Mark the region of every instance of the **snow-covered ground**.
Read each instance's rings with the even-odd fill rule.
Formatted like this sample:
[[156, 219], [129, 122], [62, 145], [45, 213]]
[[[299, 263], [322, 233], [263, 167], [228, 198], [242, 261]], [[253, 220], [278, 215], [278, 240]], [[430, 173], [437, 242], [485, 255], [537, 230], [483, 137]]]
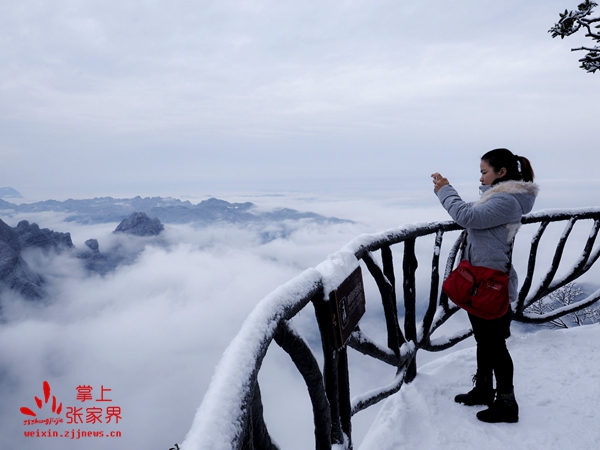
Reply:
[[590, 325], [566, 330], [543, 330], [533, 333], [514, 332], [508, 343], [515, 365], [515, 393], [520, 407], [520, 418], [518, 424], [488, 424], [477, 421], [476, 412], [486, 407], [467, 407], [453, 402], [454, 395], [471, 389], [471, 375], [475, 369], [475, 347], [460, 350], [422, 366], [414, 382], [403, 387], [399, 393], [387, 399], [359, 448], [363, 450], [395, 450], [400, 449], [423, 450], [441, 449], [450, 450], [485, 450], [524, 449], [532, 450], [571, 449], [600, 449], [599, 405], [600, 395], [600, 325]]

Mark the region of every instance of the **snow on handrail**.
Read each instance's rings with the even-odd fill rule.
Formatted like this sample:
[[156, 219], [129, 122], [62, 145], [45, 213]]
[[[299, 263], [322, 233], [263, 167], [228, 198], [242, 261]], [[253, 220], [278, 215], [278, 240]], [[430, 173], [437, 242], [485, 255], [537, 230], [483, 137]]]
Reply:
[[[314, 358], [306, 342], [299, 337], [288, 321], [311, 302], [317, 305], [327, 300], [330, 293], [363, 262], [375, 280], [381, 295], [388, 334], [387, 348], [372, 341], [357, 327], [346, 344], [341, 349], [334, 349], [321, 329], [321, 338], [325, 362], [322, 374], [314, 360], [300, 368], [297, 356], [291, 355], [306, 381], [313, 404], [316, 425], [315, 444], [317, 449], [352, 448], [350, 419], [352, 415], [392, 394], [416, 376], [416, 354], [417, 350], [439, 351], [450, 347], [471, 335], [470, 329], [456, 332], [449, 338], [431, 339], [431, 334], [458, 310], [439, 289], [440, 249], [444, 233], [462, 229], [452, 221], [410, 224], [378, 233], [360, 235], [316, 267], [309, 269], [276, 289], [259, 303], [246, 320], [224, 354], [181, 448], [186, 450], [275, 449], [262, 416], [262, 406], [257, 376], [268, 347], [274, 339], [289, 353], [294, 346], [301, 348], [302, 358]], [[541, 210], [523, 217], [522, 224], [541, 223], [531, 242], [529, 263], [518, 301], [513, 304], [514, 320], [536, 323], [569, 313], [590, 305], [600, 298], [600, 289], [583, 300], [545, 315], [535, 315], [526, 311], [532, 303], [546, 296], [587, 272], [600, 257], [600, 249], [593, 250], [600, 225], [600, 208]], [[347, 346], [396, 367], [396, 373], [390, 384], [350, 399], [346, 350]], [[429, 305], [421, 321], [416, 321], [414, 288], [417, 263], [414, 244], [416, 239], [428, 235], [435, 235]], [[550, 222], [567, 221], [567, 226], [560, 239], [549, 270], [533, 294], [529, 295], [539, 242]], [[565, 243], [575, 221], [591, 219], [594, 223], [581, 255], [569, 272], [553, 282]], [[404, 303], [404, 330], [400, 325], [396, 304], [396, 286], [391, 246], [404, 242], [402, 267]], [[453, 268], [460, 247], [457, 239], [447, 257], [444, 276]], [[374, 251], [381, 251], [381, 264], [370, 256]], [[286, 339], [294, 345], [281, 345]]]
[[278, 288], [262, 300], [250, 314], [243, 324], [241, 329], [226, 350], [217, 368], [207, 392], [197, 412], [190, 431], [181, 449], [201, 449], [222, 450], [236, 448], [231, 445], [238, 440], [244, 426], [244, 409], [252, 382], [258, 371], [257, 362], [262, 361], [280, 320], [289, 320], [310, 301], [310, 294], [318, 288], [321, 282], [321, 274], [314, 269], [309, 269]]

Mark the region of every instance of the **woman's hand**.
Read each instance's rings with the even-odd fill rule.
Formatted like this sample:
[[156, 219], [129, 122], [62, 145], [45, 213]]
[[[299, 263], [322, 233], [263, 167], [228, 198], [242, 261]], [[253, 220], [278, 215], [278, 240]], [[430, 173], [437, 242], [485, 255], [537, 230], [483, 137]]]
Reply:
[[431, 175], [433, 179], [434, 187], [434, 191], [436, 192], [442, 187], [450, 184], [447, 178], [441, 177], [443, 176], [439, 173], [437, 172]]

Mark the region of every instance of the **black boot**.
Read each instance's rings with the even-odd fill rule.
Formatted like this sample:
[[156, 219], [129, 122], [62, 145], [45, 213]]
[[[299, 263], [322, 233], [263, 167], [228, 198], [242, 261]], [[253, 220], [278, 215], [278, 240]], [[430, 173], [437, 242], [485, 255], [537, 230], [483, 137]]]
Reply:
[[477, 418], [483, 422], [492, 423], [505, 422], [510, 423], [514, 423], [518, 422], [518, 406], [513, 392], [505, 394], [498, 394], [495, 401], [493, 403], [488, 409], [477, 413]]
[[467, 406], [484, 405], [491, 406], [494, 400], [494, 390], [492, 387], [492, 378], [481, 375], [475, 375], [473, 378], [474, 388], [466, 394], [460, 394], [455, 397], [455, 402], [463, 404]]

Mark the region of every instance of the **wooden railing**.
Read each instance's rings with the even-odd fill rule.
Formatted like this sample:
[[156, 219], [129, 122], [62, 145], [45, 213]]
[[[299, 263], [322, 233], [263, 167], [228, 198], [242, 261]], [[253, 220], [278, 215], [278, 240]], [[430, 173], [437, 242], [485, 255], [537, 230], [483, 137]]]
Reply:
[[[446, 255], [441, 274], [442, 245], [446, 233], [462, 230], [457, 224], [449, 221], [417, 225], [410, 225], [378, 234], [359, 236], [338, 252], [315, 268], [309, 269], [273, 292], [258, 304], [226, 351], [194, 420], [191, 430], [182, 445], [182, 450], [253, 449], [276, 449], [264, 421], [260, 387], [257, 377], [267, 350], [273, 341], [289, 354], [306, 384], [314, 415], [314, 439], [316, 449], [352, 449], [352, 416], [398, 391], [417, 375], [416, 355], [419, 350], [434, 352], [447, 349], [473, 334], [469, 328], [440, 339], [432, 339], [433, 332], [445, 323], [458, 309], [440, 289], [441, 282], [454, 267], [459, 251], [460, 239], [456, 239]], [[518, 298], [513, 304], [513, 320], [528, 323], [542, 323], [588, 307], [600, 299], [600, 290], [566, 307], [542, 315], [529, 312], [528, 308], [536, 302], [577, 279], [590, 270], [600, 256], [600, 248], [594, 246], [600, 227], [600, 207], [575, 210], [556, 210], [533, 213], [522, 218], [523, 229], [539, 224], [531, 240], [527, 267]], [[383, 346], [364, 334], [359, 324], [341, 348], [334, 348], [322, 327], [326, 317], [328, 294], [361, 263], [373, 278], [380, 294], [388, 340]], [[351, 398], [348, 368], [348, 347], [394, 367], [395, 375], [388, 385]], [[433, 236], [428, 297], [419, 301], [424, 314], [417, 320], [416, 274], [418, 266], [416, 241], [425, 236]], [[313, 350], [292, 324], [291, 319], [310, 304], [314, 306], [316, 319], [320, 324], [323, 361], [322, 371]], [[567, 222], [556, 244], [547, 271], [538, 284], [532, 289], [541, 240], [551, 223]], [[591, 222], [591, 228], [572, 267], [557, 277], [559, 265], [575, 224], [581, 221]], [[402, 280], [397, 281], [392, 246], [403, 244], [401, 267]], [[403, 315], [398, 314], [398, 294], [403, 306]]]

